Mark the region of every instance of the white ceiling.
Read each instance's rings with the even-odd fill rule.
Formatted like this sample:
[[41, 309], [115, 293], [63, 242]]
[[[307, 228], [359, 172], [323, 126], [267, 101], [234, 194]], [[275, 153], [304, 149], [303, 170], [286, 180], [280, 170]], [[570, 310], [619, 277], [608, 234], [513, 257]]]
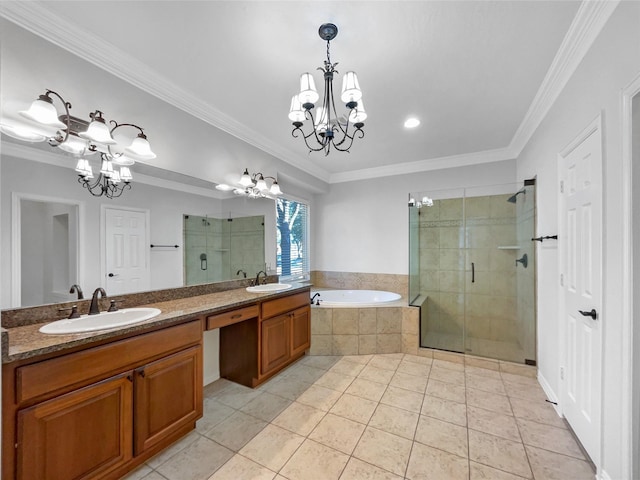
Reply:
[[[544, 98], [540, 94], [557, 66], [554, 62], [580, 8], [580, 1], [255, 1], [94, 1], [0, 2], [5, 17], [182, 110], [221, 129], [258, 148], [325, 181], [345, 181], [366, 173], [371, 176], [427, 167], [431, 163], [441, 168], [462, 157], [468, 163], [514, 158], [513, 144], [527, 123]], [[356, 141], [350, 153], [308, 154], [300, 139], [293, 139], [287, 115], [291, 96], [297, 91], [300, 72], [316, 72], [316, 82], [321, 89], [320, 67], [325, 57], [325, 44], [317, 35], [318, 26], [326, 21], [337, 24], [340, 33], [331, 44], [331, 56], [339, 71], [357, 71], [368, 113], [364, 139]], [[189, 167], [187, 159], [163, 152], [163, 142], [153, 142], [155, 124], [161, 115], [158, 111], [143, 123], [163, 168], [192, 176], [198, 169]], [[417, 129], [405, 130], [402, 122], [411, 114], [423, 121]], [[28, 100], [42, 92], [31, 91]]]

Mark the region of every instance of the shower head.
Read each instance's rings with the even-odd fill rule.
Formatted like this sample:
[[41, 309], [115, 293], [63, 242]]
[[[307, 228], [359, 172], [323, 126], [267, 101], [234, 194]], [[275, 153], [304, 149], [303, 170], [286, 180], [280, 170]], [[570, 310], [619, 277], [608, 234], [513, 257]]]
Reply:
[[520, 194], [526, 194], [526, 190], [523, 188], [506, 200], [511, 203], [516, 203], [517, 197]]

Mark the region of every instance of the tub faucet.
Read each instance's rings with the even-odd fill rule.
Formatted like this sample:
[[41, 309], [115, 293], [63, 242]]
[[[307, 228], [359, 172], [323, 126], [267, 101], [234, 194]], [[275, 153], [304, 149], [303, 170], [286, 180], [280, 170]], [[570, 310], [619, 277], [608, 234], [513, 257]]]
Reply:
[[78, 284], [73, 284], [70, 288], [69, 293], [72, 294], [77, 292], [77, 299], [79, 300], [84, 299], [84, 297], [83, 292], [81, 288]]
[[95, 315], [100, 313], [98, 299], [98, 297], [99, 293], [102, 298], [103, 298], [107, 295], [104, 289], [100, 287], [98, 287], [94, 292], [92, 298], [89, 311], [88, 314], [91, 315]]
[[[311, 297], [310, 304], [313, 305], [314, 303], [314, 299], [321, 296], [320, 293], [316, 293]], [[316, 305], [319, 305], [320, 298], [316, 301]]]
[[254, 285], [259, 285], [259, 279], [261, 274], [265, 275], [264, 276], [264, 279], [263, 284], [266, 283], [267, 274], [263, 271], [259, 271], [256, 276]]

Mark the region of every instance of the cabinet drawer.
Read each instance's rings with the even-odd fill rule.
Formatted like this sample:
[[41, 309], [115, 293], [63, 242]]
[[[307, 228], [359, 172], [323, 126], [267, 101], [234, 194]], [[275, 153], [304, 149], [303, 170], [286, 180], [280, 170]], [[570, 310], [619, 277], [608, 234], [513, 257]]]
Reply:
[[202, 326], [199, 320], [130, 338], [105, 345], [66, 355], [16, 369], [16, 400], [18, 404], [43, 395], [73, 386], [79, 386], [99, 379], [113, 372], [119, 372], [137, 366], [146, 360], [201, 342], [202, 334]]
[[253, 318], [258, 317], [259, 313], [258, 305], [253, 305], [251, 306], [226, 312], [219, 314], [208, 316], [206, 329], [211, 330]]
[[268, 301], [262, 303], [262, 319], [269, 318], [295, 309], [300, 307], [309, 305], [310, 301], [310, 295], [308, 290], [300, 293]]

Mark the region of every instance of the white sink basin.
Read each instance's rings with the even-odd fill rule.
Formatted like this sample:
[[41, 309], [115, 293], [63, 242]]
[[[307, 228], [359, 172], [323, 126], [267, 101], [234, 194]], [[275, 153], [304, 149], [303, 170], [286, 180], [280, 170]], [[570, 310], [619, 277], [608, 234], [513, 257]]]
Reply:
[[46, 334], [64, 334], [89, 332], [103, 330], [130, 325], [144, 321], [154, 317], [160, 314], [161, 310], [154, 308], [129, 308], [119, 310], [115, 312], [105, 312], [95, 315], [84, 315], [79, 318], [73, 319], [65, 319], [49, 323], [40, 328], [39, 331]]
[[283, 291], [292, 288], [292, 284], [274, 283], [269, 283], [271, 284], [258, 285], [245, 288], [248, 292], [259, 293], [274, 292]]

